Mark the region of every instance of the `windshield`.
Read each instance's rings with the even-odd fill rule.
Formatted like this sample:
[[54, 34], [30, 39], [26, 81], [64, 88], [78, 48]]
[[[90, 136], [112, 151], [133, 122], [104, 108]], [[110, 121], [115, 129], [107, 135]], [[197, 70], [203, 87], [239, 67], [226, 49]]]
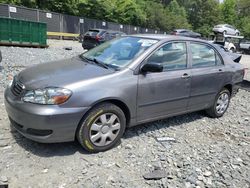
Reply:
[[158, 40], [152, 39], [148, 39], [136, 37], [121, 37], [104, 43], [99, 46], [92, 49], [81, 55], [84, 59], [94, 60], [94, 59], [107, 65], [113, 66], [114, 67], [121, 68], [127, 65], [132, 62], [132, 61], [146, 50], [155, 43], [159, 41]]

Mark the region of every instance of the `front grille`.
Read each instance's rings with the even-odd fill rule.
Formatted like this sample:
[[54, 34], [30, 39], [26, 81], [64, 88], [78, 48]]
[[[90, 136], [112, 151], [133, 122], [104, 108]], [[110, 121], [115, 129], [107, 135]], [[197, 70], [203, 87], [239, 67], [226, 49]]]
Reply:
[[24, 89], [25, 87], [24, 86], [20, 81], [16, 80], [16, 77], [14, 77], [13, 82], [11, 88], [12, 93], [16, 96], [20, 95]]

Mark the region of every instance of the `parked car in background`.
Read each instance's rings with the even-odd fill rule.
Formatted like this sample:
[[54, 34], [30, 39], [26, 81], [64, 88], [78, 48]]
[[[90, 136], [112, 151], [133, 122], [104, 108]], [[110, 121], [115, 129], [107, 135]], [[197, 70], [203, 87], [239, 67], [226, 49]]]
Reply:
[[244, 39], [240, 41], [240, 46], [239, 44], [240, 48], [240, 52], [241, 51], [245, 53], [250, 54], [250, 39]]
[[173, 35], [186, 36], [186, 37], [199, 38], [201, 37], [201, 34], [199, 33], [194, 32], [190, 30], [184, 29], [178, 29], [174, 30], [171, 34]]
[[144, 123], [194, 111], [205, 110], [210, 117], [219, 118], [226, 112], [232, 96], [236, 94], [244, 76], [244, 70], [242, 65], [233, 61], [220, 47], [202, 40], [178, 36], [162, 35], [132, 35], [118, 38], [104, 43], [88, 51], [77, 57], [44, 64], [39, 64], [24, 70], [14, 77], [13, 82], [5, 89], [5, 107], [13, 127], [26, 137], [39, 142], [59, 142], [72, 141], [76, 138], [85, 149], [91, 152], [105, 151], [115, 146], [122, 136], [126, 128]]
[[127, 35], [125, 33], [118, 31], [109, 30], [101, 29], [91, 29], [83, 35], [82, 44], [82, 46], [83, 48], [88, 50], [97, 46], [101, 44], [114, 38], [119, 37], [123, 35]]
[[216, 33], [223, 33], [225, 35], [235, 35], [239, 36], [240, 35], [240, 31], [233, 26], [226, 24], [222, 24], [214, 26], [213, 31]]
[[215, 33], [213, 41], [213, 43], [218, 44], [224, 46], [224, 48], [233, 53], [239, 51], [239, 46], [240, 40], [244, 39], [243, 38], [243, 36], [227, 35], [222, 34], [224, 33]]

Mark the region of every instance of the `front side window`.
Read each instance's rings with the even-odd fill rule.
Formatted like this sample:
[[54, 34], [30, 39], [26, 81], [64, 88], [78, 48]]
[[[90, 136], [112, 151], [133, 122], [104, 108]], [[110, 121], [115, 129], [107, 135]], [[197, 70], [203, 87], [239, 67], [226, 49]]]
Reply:
[[122, 38], [117, 38], [113, 40], [108, 41], [90, 50], [83, 54], [82, 53], [82, 57], [91, 60], [95, 59], [107, 65], [110, 65], [114, 67], [120, 68], [125, 66], [129, 64], [135, 59], [149, 48], [149, 47], [158, 42], [158, 41], [159, 40], [136, 37], [120, 37]]
[[191, 42], [190, 46], [192, 54], [192, 67], [195, 68], [204, 67], [208, 67], [212, 66], [219, 65], [223, 64], [219, 56], [214, 50], [213, 48], [209, 46], [204, 44], [192, 43]]
[[184, 42], [173, 42], [165, 45], [160, 48], [155, 52], [147, 59], [147, 63], [155, 63], [162, 64], [163, 66], [163, 70], [165, 71], [172, 70], [185, 69], [187, 66], [187, 50], [186, 43]]

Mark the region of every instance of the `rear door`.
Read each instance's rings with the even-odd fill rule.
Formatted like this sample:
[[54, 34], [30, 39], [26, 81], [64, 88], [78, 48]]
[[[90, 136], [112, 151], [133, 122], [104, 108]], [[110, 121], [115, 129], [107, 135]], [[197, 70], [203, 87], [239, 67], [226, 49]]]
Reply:
[[211, 46], [207, 44], [203, 43], [194, 42], [190, 42], [189, 47], [191, 55], [190, 59], [192, 64], [191, 75], [192, 75], [191, 80], [191, 88], [190, 97], [188, 105], [188, 108], [192, 110], [197, 110], [207, 108], [211, 106], [217, 94], [223, 86], [225, 78], [224, 77], [225, 66], [224, 65], [222, 59], [217, 51]]
[[188, 60], [186, 42], [171, 42], [164, 45], [155, 51], [146, 61], [146, 63], [157, 63], [162, 64], [164, 68], [163, 72], [158, 73], [154, 73], [140, 74], [138, 80], [137, 114], [138, 122], [141, 122], [158, 118], [166, 116], [172, 114], [179, 113], [187, 110], [187, 103], [190, 91], [190, 69], [188, 69]]

